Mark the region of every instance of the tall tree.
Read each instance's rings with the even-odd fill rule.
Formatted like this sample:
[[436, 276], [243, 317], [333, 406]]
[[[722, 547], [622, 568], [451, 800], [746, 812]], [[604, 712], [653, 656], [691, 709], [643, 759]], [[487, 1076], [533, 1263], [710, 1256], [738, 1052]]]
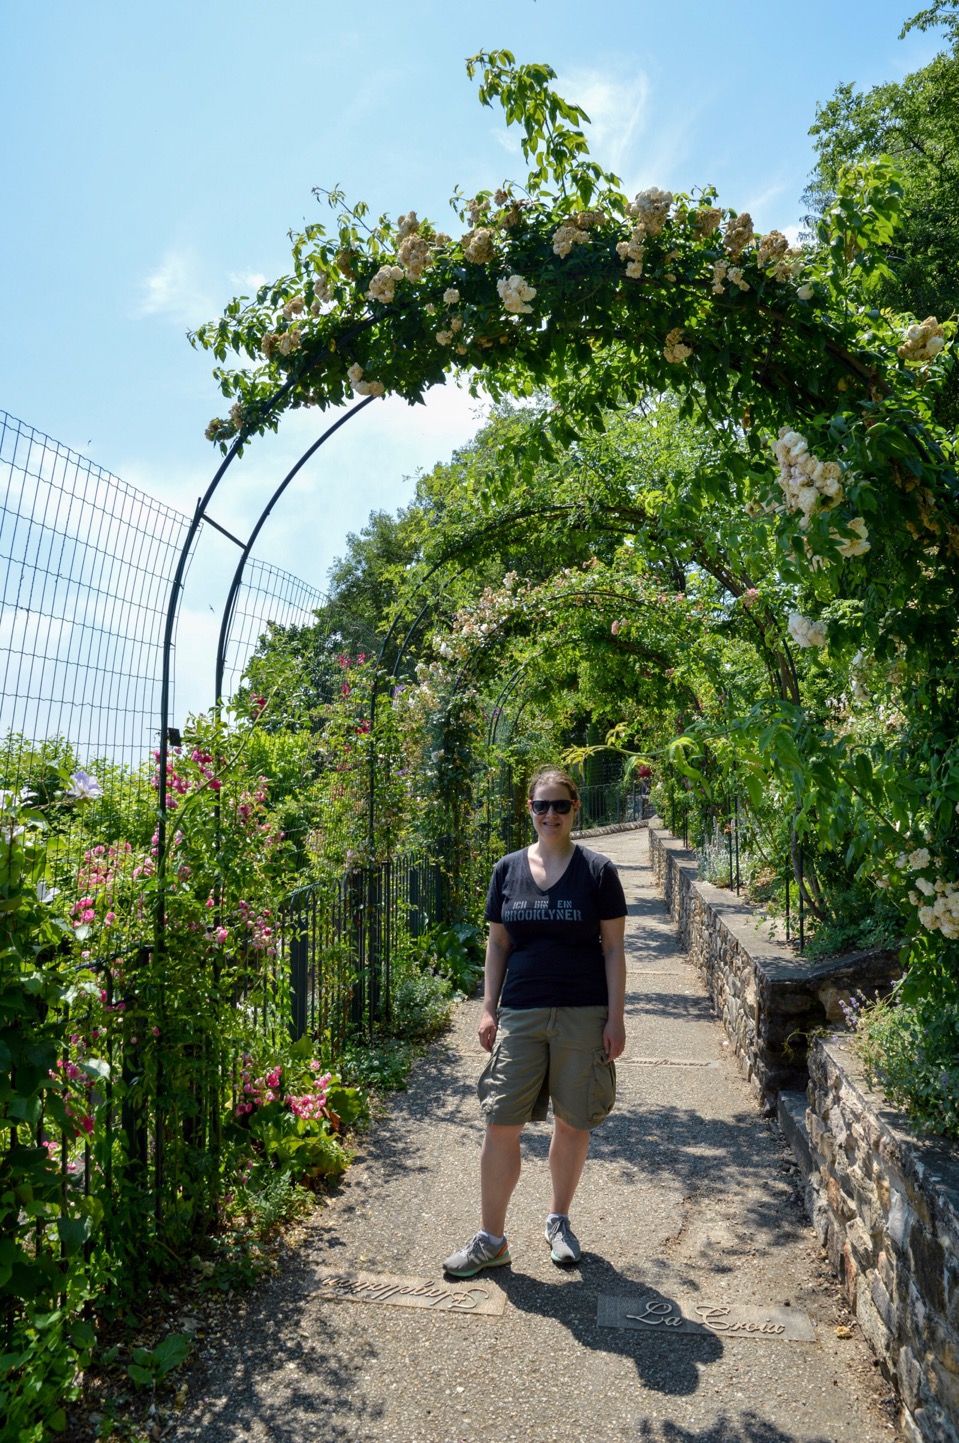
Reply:
[[[816, 139], [817, 162], [805, 198], [810, 208], [809, 224], [812, 229], [833, 202], [843, 166], [889, 154], [898, 166], [903, 189], [902, 221], [886, 254], [891, 273], [876, 290], [879, 304], [897, 311], [912, 311], [920, 318], [935, 314], [940, 320], [959, 311], [959, 2], [942, 0], [908, 21], [903, 31], [945, 26], [948, 46], [929, 64], [898, 82], [879, 85], [862, 92], [852, 82], [839, 85], [831, 100], [820, 106], [810, 132]], [[956, 371], [942, 393], [937, 407], [939, 419], [954, 430], [959, 424], [959, 375]]]

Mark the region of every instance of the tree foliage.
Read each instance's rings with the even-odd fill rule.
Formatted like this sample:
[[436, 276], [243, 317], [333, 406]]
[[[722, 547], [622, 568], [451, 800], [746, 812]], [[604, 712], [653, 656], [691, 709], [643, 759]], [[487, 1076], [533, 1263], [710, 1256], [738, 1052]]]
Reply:
[[[817, 161], [806, 196], [815, 226], [835, 199], [844, 167], [888, 156], [895, 162], [903, 194], [900, 221], [884, 252], [889, 269], [877, 289], [877, 303], [895, 311], [943, 317], [959, 312], [959, 233], [955, 224], [959, 208], [959, 12], [952, 0], [921, 12], [906, 28], [946, 25], [950, 46], [926, 66], [897, 82], [884, 83], [861, 92], [851, 82], [840, 85], [831, 99], [819, 107], [811, 133], [815, 138]], [[938, 406], [939, 419], [954, 429], [959, 421], [959, 389], [954, 375]]]

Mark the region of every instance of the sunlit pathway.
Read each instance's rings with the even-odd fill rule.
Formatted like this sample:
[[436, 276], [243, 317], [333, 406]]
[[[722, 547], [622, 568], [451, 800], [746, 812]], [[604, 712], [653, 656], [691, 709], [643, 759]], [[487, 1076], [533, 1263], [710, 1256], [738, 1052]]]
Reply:
[[[580, 1268], [565, 1273], [552, 1266], [542, 1228], [548, 1199], [547, 1126], [528, 1129], [522, 1176], [508, 1221], [513, 1266], [474, 1280], [504, 1308], [500, 1316], [472, 1316], [430, 1308], [328, 1300], [316, 1288], [333, 1273], [422, 1280], [443, 1289], [440, 1260], [476, 1230], [480, 1121], [473, 1086], [483, 1058], [475, 1036], [479, 1003], [460, 1007], [454, 1030], [419, 1068], [334, 1201], [279, 1278], [239, 1304], [225, 1343], [191, 1382], [191, 1400], [174, 1435], [177, 1439], [415, 1443], [539, 1443], [544, 1440], [646, 1440], [650, 1443], [870, 1443], [897, 1437], [881, 1404], [886, 1391], [861, 1338], [837, 1336], [842, 1306], [800, 1207], [780, 1136], [760, 1114], [731, 1057], [693, 969], [683, 958], [648, 871], [646, 832], [636, 830], [591, 841], [618, 863], [630, 905], [628, 929], [627, 1055], [619, 1067], [619, 1108], [596, 1135], [572, 1219], [587, 1252]], [[749, 1337], [679, 1331], [658, 1325], [598, 1326], [598, 1318], [661, 1317], [671, 1300], [693, 1310], [748, 1307], [758, 1319], [810, 1319], [810, 1341], [786, 1341], [776, 1332]]]

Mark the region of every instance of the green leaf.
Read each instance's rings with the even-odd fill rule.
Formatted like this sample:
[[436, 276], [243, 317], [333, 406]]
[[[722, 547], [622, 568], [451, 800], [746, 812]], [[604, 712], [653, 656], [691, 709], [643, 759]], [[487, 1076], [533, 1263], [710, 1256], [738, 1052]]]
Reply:
[[190, 1351], [192, 1343], [190, 1336], [186, 1334], [170, 1334], [153, 1351], [154, 1366], [158, 1377], [163, 1377], [184, 1362]]
[[75, 1255], [92, 1234], [92, 1220], [87, 1217], [78, 1218], [68, 1217], [62, 1217], [57, 1220], [57, 1228], [64, 1251], [67, 1257]]

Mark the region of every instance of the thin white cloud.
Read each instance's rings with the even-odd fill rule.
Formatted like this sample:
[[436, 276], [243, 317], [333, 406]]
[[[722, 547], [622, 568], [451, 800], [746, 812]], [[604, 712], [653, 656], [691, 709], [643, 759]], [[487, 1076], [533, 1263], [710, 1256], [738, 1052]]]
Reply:
[[633, 149], [647, 127], [651, 86], [648, 76], [640, 69], [626, 78], [595, 69], [575, 69], [556, 79], [556, 88], [563, 96], [582, 106], [591, 119], [584, 128], [595, 158], [605, 167], [621, 174], [631, 164]]
[[511, 156], [521, 156], [521, 140], [519, 130], [515, 127], [510, 129], [496, 126], [492, 132], [497, 143]]
[[[606, 168], [620, 174], [635, 167], [633, 152], [646, 130], [650, 106], [651, 84], [645, 72], [636, 70], [627, 75], [618, 75], [604, 69], [582, 68], [567, 71], [553, 82], [555, 89], [568, 100], [581, 106], [591, 118], [583, 127], [589, 141], [593, 158]], [[518, 125], [508, 128], [497, 126], [493, 133], [499, 145], [511, 155], [521, 155], [521, 133]]]
[[255, 294], [258, 289], [268, 281], [266, 275], [258, 272], [230, 273], [228, 278], [229, 286], [239, 294]]
[[143, 280], [136, 314], [140, 316], [156, 315], [165, 317], [177, 323], [196, 326], [216, 313], [219, 307], [202, 283], [198, 258], [189, 248], [172, 248], [167, 250], [157, 268]]

